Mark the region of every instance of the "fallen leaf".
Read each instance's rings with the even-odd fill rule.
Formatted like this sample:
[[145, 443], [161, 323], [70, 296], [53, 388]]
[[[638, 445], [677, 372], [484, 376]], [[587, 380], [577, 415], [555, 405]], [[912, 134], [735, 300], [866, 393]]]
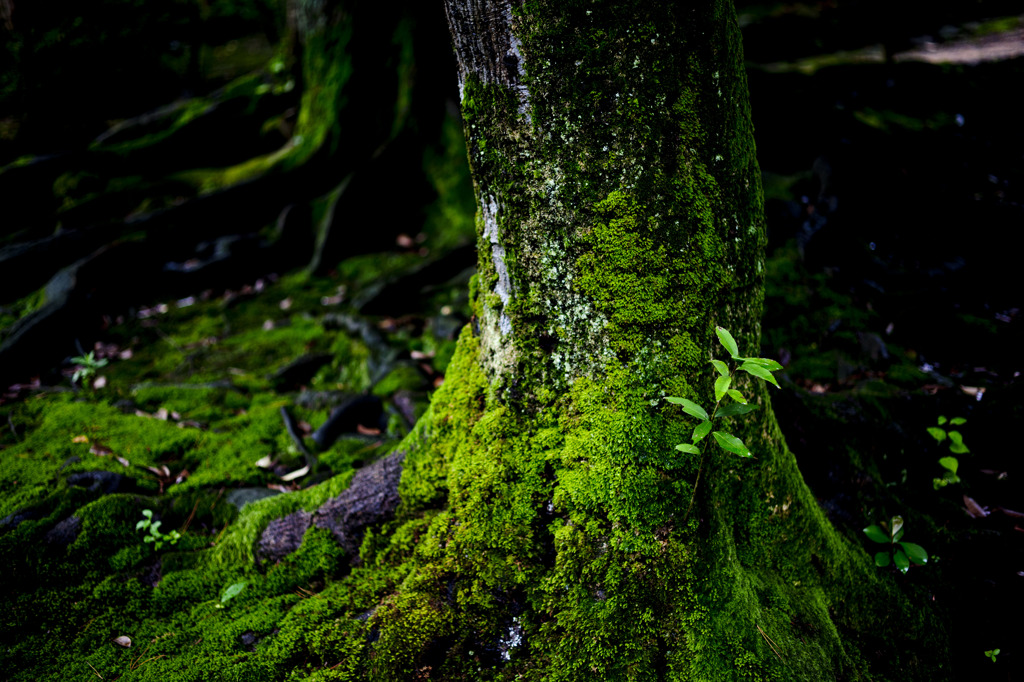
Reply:
[[289, 310], [292, 306], [293, 302], [291, 298], [286, 298], [280, 301], [279, 306], [281, 310]]
[[116, 455], [115, 459], [123, 466], [127, 468], [131, 466], [130, 462], [126, 459], [122, 457]]
[[997, 507], [996, 510], [1001, 512], [1004, 514], [1013, 518], [1024, 518], [1024, 513], [1019, 512], [1001, 507]]
[[964, 386], [963, 385], [959, 388], [966, 394], [974, 397], [977, 401], [981, 400], [986, 390], [984, 387], [980, 387]]
[[90, 448], [90, 453], [91, 453], [97, 456], [104, 457], [112, 454], [112, 450], [106, 447], [99, 444], [93, 444]]
[[94, 380], [92, 385], [94, 389], [99, 389], [104, 388], [107, 384], [107, 378], [104, 376], [99, 376]]
[[122, 360], [126, 360], [131, 359], [133, 354], [131, 349], [125, 349], [119, 353], [118, 357]]
[[320, 301], [321, 305], [327, 306], [330, 305], [338, 305], [345, 299], [345, 287], [339, 287], [338, 293], [333, 296], [327, 296], [321, 297]]
[[309, 473], [309, 467], [308, 465], [284, 475], [280, 476], [280, 480], [288, 482], [295, 480], [304, 476]]
[[357, 432], [362, 435], [378, 435], [381, 433], [380, 429], [374, 428], [366, 427], [361, 424], [357, 424], [356, 427]]
[[273, 467], [273, 459], [268, 455], [254, 462], [257, 467], [266, 469]]
[[984, 509], [974, 500], [966, 495], [964, 495], [963, 499], [966, 506], [966, 510], [969, 516], [973, 518], [983, 518], [989, 515], [989, 512]]
[[150, 471], [159, 476], [166, 478], [170, 478], [170, 471], [166, 465], [162, 465], [161, 467], [145, 467]]
[[114, 643], [126, 648], [130, 648], [132, 645], [132, 640], [128, 637], [123, 635], [116, 637], [113, 641]]
[[155, 417], [164, 421], [168, 420], [169, 414], [168, 410], [166, 408], [160, 407], [154, 414]]
[[263, 322], [262, 328], [264, 331], [268, 331], [273, 330], [275, 325], [273, 320], [268, 319]]
[[88, 437], [84, 435], [79, 435], [72, 438], [72, 443], [88, 443], [89, 441]]

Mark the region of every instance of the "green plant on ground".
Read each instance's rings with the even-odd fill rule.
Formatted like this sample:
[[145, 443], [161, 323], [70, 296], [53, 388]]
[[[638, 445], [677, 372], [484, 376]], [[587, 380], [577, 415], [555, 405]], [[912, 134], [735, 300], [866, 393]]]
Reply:
[[984, 652], [984, 655], [992, 660], [995, 664], [997, 655], [1000, 653], [1000, 649], [996, 648], [998, 649], [988, 650]]
[[139, 521], [136, 525], [136, 530], [148, 531], [148, 535], [143, 538], [144, 543], [154, 543], [154, 550], [160, 550], [165, 542], [172, 545], [176, 544], [181, 536], [177, 529], [166, 534], [162, 533], [159, 529], [162, 523], [160, 520], [153, 521], [153, 512], [149, 509], [145, 509], [142, 513], [145, 518]]
[[[704, 440], [710, 434], [724, 451], [744, 457], [753, 457], [752, 453], [740, 439], [730, 433], [719, 430], [712, 431], [715, 419], [745, 414], [754, 410], [758, 406], [750, 404], [738, 390], [731, 388], [733, 376], [737, 370], [746, 372], [755, 377], [780, 387], [772, 373], [783, 368], [779, 363], [771, 359], [740, 356], [737, 343], [728, 330], [718, 326], [715, 333], [733, 361], [741, 364], [732, 370], [726, 362], [714, 359], [710, 361], [719, 375], [714, 382], [715, 403], [710, 415], [699, 404], [682, 397], [666, 397], [667, 402], [680, 405], [684, 412], [700, 421], [691, 434], [691, 442], [676, 445], [676, 449], [682, 452], [701, 455], [701, 462], [693, 492], [687, 511], [687, 517], [693, 503], [710, 440]], [[726, 397], [731, 398], [733, 402], [722, 404]], [[703, 439], [704, 446], [697, 447]]]
[[959, 483], [961, 479], [958, 477], [957, 472], [959, 463], [956, 457], [949, 456], [939, 458], [939, 463], [945, 470], [941, 478], [933, 478], [933, 486], [936, 490], [950, 484]]
[[[948, 440], [950, 452], [957, 454], [964, 454], [970, 452], [963, 442], [962, 434], [956, 430], [947, 430], [943, 428], [947, 423], [951, 426], [958, 426], [966, 423], [966, 418], [956, 417], [950, 420], [940, 414], [937, 421], [938, 426], [928, 427], [927, 431], [939, 444]], [[939, 463], [945, 470], [940, 478], [933, 478], [933, 487], [937, 490], [950, 484], [960, 483], [960, 479], [957, 474], [959, 463], [957, 457], [947, 456], [940, 458]]]
[[945, 417], [940, 415], [937, 421], [938, 426], [928, 427], [927, 432], [940, 444], [948, 439], [950, 442], [949, 448], [951, 453], [958, 454], [964, 454], [970, 452], [968, 448], [964, 444], [962, 435], [959, 431], [953, 430], [947, 431], [941, 427], [946, 425], [947, 423], [951, 426], [958, 426], [966, 423], [966, 419], [961, 417], [956, 417], [950, 420]]
[[882, 567], [889, 566], [892, 562], [903, 574], [908, 571], [911, 563], [922, 565], [928, 562], [928, 553], [918, 544], [900, 541], [904, 534], [904, 522], [901, 516], [893, 516], [890, 521], [888, 532], [879, 525], [871, 525], [863, 529], [868, 538], [877, 543], [890, 545], [889, 550], [876, 553], [874, 558], [877, 566]]
[[72, 383], [81, 382], [82, 385], [87, 385], [92, 376], [95, 375], [97, 370], [107, 365], [109, 361], [106, 359], [96, 359], [94, 351], [91, 351], [83, 356], [78, 356], [71, 358], [71, 362], [75, 364], [76, 368], [72, 378]]

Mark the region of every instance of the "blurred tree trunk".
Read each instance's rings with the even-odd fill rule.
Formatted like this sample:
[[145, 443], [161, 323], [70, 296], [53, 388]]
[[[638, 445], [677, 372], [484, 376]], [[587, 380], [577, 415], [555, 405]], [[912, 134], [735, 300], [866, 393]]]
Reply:
[[[396, 233], [414, 228], [433, 189], [422, 168], [424, 150], [440, 139], [452, 59], [437, 33], [444, 30], [441, 7], [403, 2], [387, 4], [352, 0], [288, 0], [287, 26], [279, 54], [262, 70], [242, 76], [223, 88], [120, 122], [81, 150], [18, 161], [0, 169], [0, 199], [9, 199], [11, 220], [0, 233], [24, 234], [11, 243], [0, 241], [0, 305], [45, 287], [62, 295], [41, 299], [46, 308], [27, 315], [0, 340], [0, 385], [27, 378], [74, 351], [75, 336], [88, 345], [96, 331], [81, 323], [159, 296], [180, 296], [225, 284], [223, 277], [246, 279], [307, 264], [313, 272], [325, 272], [348, 254], [392, 248]], [[222, 240], [245, 248], [219, 248], [215, 258], [197, 248]], [[37, 196], [52, 197], [57, 208], [50, 212], [30, 200]], [[123, 287], [124, 278], [139, 276], [138, 286]], [[201, 41], [197, 34], [189, 56], [198, 56]], [[179, 263], [198, 260], [200, 267], [181, 268]], [[101, 257], [104, 267], [81, 267]], [[202, 20], [198, 17], [189, 26], [198, 33]], [[368, 230], [364, 216], [377, 213]]]
[[415, 572], [375, 612], [375, 679], [693, 679], [869, 679], [894, 673], [916, 679], [941, 677], [946, 652], [907, 653], [932, 616], [911, 606], [862, 549], [836, 533], [809, 492], [784, 441], [763, 384], [741, 380], [737, 387], [761, 407], [729, 426], [755, 453], [745, 460], [710, 446], [692, 512], [687, 514], [702, 458], [674, 450], [697, 424], [663, 398], [681, 395], [708, 406], [713, 403], [711, 357], [724, 358], [714, 335], [716, 324], [732, 330], [744, 356], [758, 353], [764, 276], [764, 220], [738, 26], [731, 3], [721, 0], [691, 3], [447, 0], [446, 7], [458, 60], [462, 109], [478, 204], [479, 271], [474, 289], [476, 315], [428, 412], [408, 442], [402, 488], [405, 515], [436, 514], [418, 546]]

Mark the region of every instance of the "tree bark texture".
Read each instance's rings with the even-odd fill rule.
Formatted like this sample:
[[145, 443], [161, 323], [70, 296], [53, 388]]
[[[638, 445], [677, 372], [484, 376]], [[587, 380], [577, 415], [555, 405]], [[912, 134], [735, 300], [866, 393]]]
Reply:
[[376, 609], [372, 669], [376, 679], [599, 679], [774, 680], [880, 679], [897, 670], [913, 679], [942, 677], [943, 652], [924, 661], [908, 644], [932, 625], [873, 565], [866, 553], [832, 528], [804, 483], [760, 382], [738, 384], [762, 408], [728, 426], [755, 452], [750, 461], [710, 448], [692, 513], [687, 514], [702, 458], [675, 451], [697, 424], [663, 398], [677, 395], [710, 405], [716, 324], [732, 330], [744, 355], [757, 354], [762, 306], [765, 238], [761, 195], [738, 28], [731, 2], [692, 3], [447, 0], [446, 8], [458, 60], [461, 101], [478, 206], [479, 273], [474, 286], [476, 313], [429, 413], [406, 442], [400, 518], [430, 520], [401, 589]]

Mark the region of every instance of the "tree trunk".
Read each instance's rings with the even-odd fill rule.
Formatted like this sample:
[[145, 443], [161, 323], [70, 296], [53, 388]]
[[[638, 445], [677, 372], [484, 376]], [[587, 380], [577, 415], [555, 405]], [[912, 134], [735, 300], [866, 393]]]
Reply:
[[446, 0], [458, 62], [462, 109], [478, 203], [479, 272], [474, 287], [476, 320], [464, 331], [445, 383], [407, 444], [400, 517], [412, 525], [431, 518], [400, 591], [376, 608], [373, 672], [376, 679], [518, 679], [874, 679], [898, 672], [912, 678], [942, 678], [943, 651], [921, 660], [907, 644], [932, 624], [856, 546], [832, 528], [806, 486], [780, 431], [761, 381], [737, 385], [762, 408], [730, 425], [756, 456], [746, 460], [710, 447], [706, 460], [676, 451], [697, 423], [663, 398], [676, 395], [709, 405], [716, 324], [732, 330], [744, 355], [756, 355], [760, 339], [765, 241], [761, 194], [737, 22], [730, 2], [676, 3]]

